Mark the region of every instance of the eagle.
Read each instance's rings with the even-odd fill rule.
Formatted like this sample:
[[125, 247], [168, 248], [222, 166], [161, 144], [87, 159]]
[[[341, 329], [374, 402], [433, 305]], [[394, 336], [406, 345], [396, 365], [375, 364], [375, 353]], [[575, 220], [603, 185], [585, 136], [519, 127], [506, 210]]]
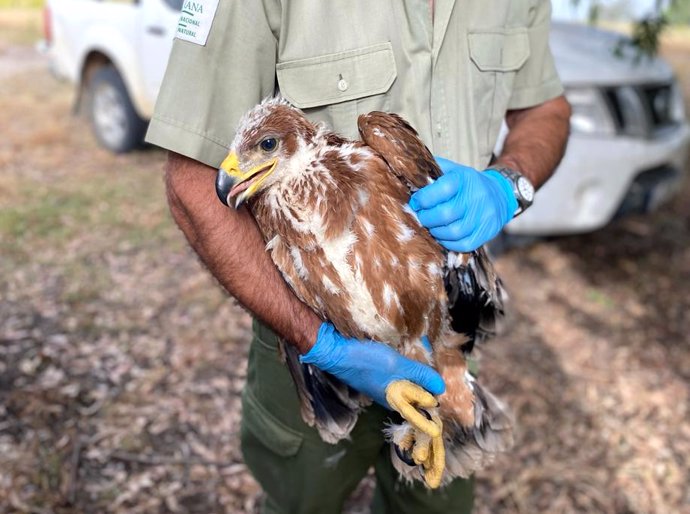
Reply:
[[[457, 477], [466, 477], [490, 463], [497, 453], [510, 449], [513, 440], [511, 418], [505, 405], [478, 382], [468, 369], [467, 358], [475, 343], [491, 336], [504, 310], [505, 291], [484, 248], [463, 255], [447, 251], [436, 242], [407, 205], [410, 194], [442, 175], [439, 166], [412, 126], [395, 113], [371, 112], [357, 118], [361, 140], [349, 140], [310, 120], [280, 95], [266, 99], [241, 118], [228, 155], [221, 165], [216, 182], [216, 192], [221, 201], [232, 208], [248, 205], [264, 238], [267, 251], [292, 291], [325, 321], [330, 321], [343, 336], [384, 342], [408, 358], [433, 366], [445, 380], [446, 391], [437, 399], [410, 381], [394, 382], [386, 391], [387, 402], [401, 415], [384, 430], [391, 447], [391, 460], [402, 478], [421, 481], [433, 489]], [[334, 443], [348, 436], [363, 408], [372, 401], [312, 365], [300, 363], [297, 349], [283, 342], [280, 348], [298, 390], [303, 420], [317, 428], [323, 440]]]

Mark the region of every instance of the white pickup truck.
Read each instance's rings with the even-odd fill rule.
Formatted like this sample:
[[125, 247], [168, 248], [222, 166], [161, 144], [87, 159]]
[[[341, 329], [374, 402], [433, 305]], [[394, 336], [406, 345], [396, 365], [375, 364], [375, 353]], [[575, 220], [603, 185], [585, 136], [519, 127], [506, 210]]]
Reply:
[[[636, 63], [633, 55], [618, 57], [612, 51], [621, 36], [584, 26], [554, 23], [550, 45], [573, 109], [572, 132], [567, 153], [557, 173], [539, 192], [533, 206], [505, 229], [511, 234], [540, 236], [584, 232], [602, 227], [617, 215], [651, 210], [675, 193], [686, 170], [690, 130], [686, 121], [682, 96], [669, 66], [659, 58]], [[100, 144], [116, 152], [128, 151], [140, 145], [157, 96], [181, 9], [195, 0], [46, 0], [46, 48], [56, 75], [69, 79], [77, 85], [77, 105], [86, 109]]]
[[95, 135], [103, 146], [117, 153], [132, 150], [142, 143], [148, 121], [151, 117], [168, 59], [183, 0], [105, 0], [47, 0], [44, 8], [45, 40], [42, 45], [48, 53], [54, 74], [77, 85], [76, 105], [86, 110], [91, 120]]

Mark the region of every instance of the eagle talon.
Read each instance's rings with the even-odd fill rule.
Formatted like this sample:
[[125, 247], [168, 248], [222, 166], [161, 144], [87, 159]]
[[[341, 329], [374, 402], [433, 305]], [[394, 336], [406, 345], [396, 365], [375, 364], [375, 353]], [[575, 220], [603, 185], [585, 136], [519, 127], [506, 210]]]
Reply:
[[386, 399], [390, 406], [395, 410], [410, 424], [409, 431], [403, 439], [399, 441], [402, 452], [398, 451], [398, 445], [395, 445], [396, 452], [403, 462], [409, 464], [407, 458], [410, 452], [413, 462], [421, 467], [422, 475], [429, 488], [434, 489], [440, 487], [445, 466], [445, 451], [442, 433], [442, 423], [439, 417], [425, 410], [438, 407], [438, 403], [434, 396], [419, 386], [408, 381], [401, 380], [393, 382], [386, 389]]
[[385, 390], [386, 400], [392, 408], [397, 412], [416, 429], [434, 438], [441, 436], [441, 425], [433, 421], [428, 412], [420, 413], [425, 408], [435, 408], [438, 404], [437, 400], [427, 391], [421, 387], [411, 382], [404, 380], [399, 380], [390, 383]]
[[[417, 467], [421, 476], [429, 488], [434, 489], [440, 486], [445, 468], [445, 449], [442, 437], [432, 438], [406, 423], [400, 429], [396, 431], [391, 442], [399, 459], [410, 467]], [[440, 423], [440, 419], [433, 415], [433, 420]]]
[[398, 444], [393, 443], [393, 446], [396, 453], [400, 460], [409, 466], [412, 467], [419, 465], [413, 460], [410, 449], [404, 449], [397, 445]]
[[440, 487], [445, 469], [445, 450], [443, 438], [441, 437], [431, 439], [431, 445], [429, 449], [429, 458], [423, 464], [424, 469], [422, 475], [429, 488], [434, 489]]
[[419, 465], [424, 465], [429, 459], [432, 453], [432, 438], [422, 432], [417, 431], [415, 441], [412, 452], [412, 459]]
[[432, 418], [431, 414], [426, 410], [422, 408], [418, 409], [429, 421], [433, 421]]

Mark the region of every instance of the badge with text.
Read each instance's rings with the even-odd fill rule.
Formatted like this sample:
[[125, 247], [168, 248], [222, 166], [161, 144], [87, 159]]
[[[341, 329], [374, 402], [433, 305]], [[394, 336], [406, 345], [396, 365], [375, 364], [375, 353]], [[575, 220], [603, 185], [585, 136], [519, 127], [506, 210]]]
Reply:
[[183, 4], [177, 28], [176, 38], [200, 45], [205, 46], [216, 12], [218, 6], [219, 0], [185, 0]]

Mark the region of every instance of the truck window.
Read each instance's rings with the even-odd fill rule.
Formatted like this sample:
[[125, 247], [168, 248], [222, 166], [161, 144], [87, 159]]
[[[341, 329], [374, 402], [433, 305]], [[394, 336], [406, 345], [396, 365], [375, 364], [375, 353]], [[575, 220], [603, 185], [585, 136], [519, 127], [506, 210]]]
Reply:
[[176, 11], [181, 11], [184, 0], [164, 0], [165, 3], [172, 9]]

